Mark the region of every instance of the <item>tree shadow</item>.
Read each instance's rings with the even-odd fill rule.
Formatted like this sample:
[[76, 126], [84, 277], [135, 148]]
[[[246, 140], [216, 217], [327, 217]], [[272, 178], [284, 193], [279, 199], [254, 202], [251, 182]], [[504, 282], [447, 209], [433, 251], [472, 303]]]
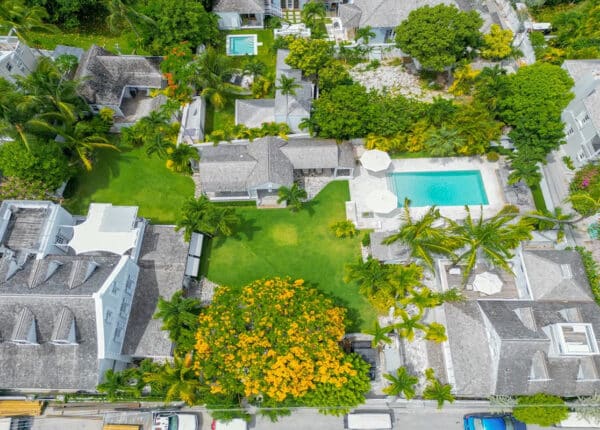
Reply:
[[256, 225], [256, 219], [245, 216], [240, 214], [240, 225], [231, 236], [227, 237], [223, 236], [217, 236], [212, 239], [212, 246], [216, 248], [223, 246], [227, 239], [232, 239], [238, 241], [246, 240], [247, 241], [251, 241], [253, 238], [255, 233], [261, 231], [262, 229], [260, 226]]
[[313, 199], [303, 203], [303, 205], [302, 210], [306, 211], [311, 218], [315, 215], [316, 211], [316, 209], [320, 203], [318, 200]]

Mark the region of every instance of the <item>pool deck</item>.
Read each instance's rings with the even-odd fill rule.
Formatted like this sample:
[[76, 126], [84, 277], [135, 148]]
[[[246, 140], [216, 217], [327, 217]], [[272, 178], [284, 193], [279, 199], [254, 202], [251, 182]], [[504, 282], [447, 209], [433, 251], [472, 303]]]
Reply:
[[[354, 222], [358, 228], [370, 228], [380, 231], [393, 231], [399, 228], [401, 207], [387, 214], [374, 213], [372, 217], [364, 217], [365, 213], [371, 212], [365, 201], [366, 197], [375, 189], [389, 189], [387, 175], [394, 172], [421, 172], [471, 170], [479, 170], [480, 172], [489, 204], [483, 206], [483, 217], [490, 217], [494, 215], [506, 204], [503, 189], [498, 179], [497, 171], [499, 167], [498, 162], [489, 162], [480, 157], [448, 157], [446, 158], [395, 159], [386, 171], [375, 173], [368, 171], [361, 166], [356, 177], [349, 181], [350, 195], [351, 201], [346, 203], [348, 219]], [[443, 216], [457, 220], [463, 219], [467, 216], [464, 206], [439, 206], [440, 211]], [[427, 207], [410, 207], [412, 217], [418, 217], [427, 211]], [[469, 207], [473, 216], [478, 217], [480, 213], [480, 205], [474, 205]]]

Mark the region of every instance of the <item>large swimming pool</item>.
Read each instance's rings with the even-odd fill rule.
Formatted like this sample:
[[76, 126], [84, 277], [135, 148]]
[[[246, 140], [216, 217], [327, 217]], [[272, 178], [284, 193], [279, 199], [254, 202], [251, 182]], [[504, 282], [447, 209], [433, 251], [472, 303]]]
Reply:
[[435, 206], [487, 205], [488, 201], [480, 171], [476, 170], [459, 171], [410, 172], [394, 173], [389, 175], [390, 186], [398, 197], [398, 205], [402, 206], [406, 198], [410, 199], [412, 207]]
[[252, 55], [257, 55], [257, 49], [258, 45], [257, 38], [257, 34], [243, 34], [239, 35], [227, 35], [226, 40], [226, 47], [227, 55], [231, 56]]

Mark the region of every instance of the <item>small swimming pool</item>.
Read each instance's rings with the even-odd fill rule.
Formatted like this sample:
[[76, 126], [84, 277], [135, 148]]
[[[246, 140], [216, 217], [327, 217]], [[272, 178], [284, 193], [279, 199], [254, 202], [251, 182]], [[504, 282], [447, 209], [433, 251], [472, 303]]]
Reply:
[[488, 200], [480, 170], [465, 170], [463, 171], [406, 172], [393, 173], [389, 175], [389, 180], [392, 191], [398, 196], [398, 205], [402, 206], [406, 198], [410, 199], [412, 207], [435, 206], [443, 206], [488, 205]]
[[257, 34], [243, 34], [241, 35], [227, 35], [226, 40], [226, 45], [227, 55], [230, 56], [253, 55], [257, 55], [257, 49], [258, 45], [257, 40]]

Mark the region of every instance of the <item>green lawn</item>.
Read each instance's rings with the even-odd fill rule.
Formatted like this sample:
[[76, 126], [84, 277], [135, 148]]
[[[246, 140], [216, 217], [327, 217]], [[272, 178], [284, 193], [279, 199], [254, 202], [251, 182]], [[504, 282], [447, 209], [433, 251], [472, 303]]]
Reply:
[[86, 214], [90, 202], [101, 202], [112, 203], [116, 205], [139, 205], [139, 215], [148, 218], [154, 223], [171, 224], [175, 222], [180, 208], [184, 200], [194, 195], [194, 185], [191, 177], [171, 172], [165, 166], [165, 161], [156, 157], [148, 158], [142, 148], [119, 152], [108, 150], [98, 150], [97, 155], [97, 160], [92, 171], [82, 173], [70, 182], [66, 194], [67, 199], [65, 205], [70, 212], [76, 214]]
[[141, 54], [146, 54], [136, 49], [135, 36], [131, 33], [123, 32], [119, 34], [112, 34], [105, 30], [85, 32], [66, 31], [61, 29], [59, 32], [51, 34], [49, 33], [37, 33], [33, 32], [32, 39], [33, 44], [35, 48], [52, 50], [58, 44], [73, 46], [87, 49], [93, 44], [100, 46], [114, 53], [130, 54], [134, 53]]
[[332, 182], [312, 202], [309, 207], [295, 214], [287, 209], [258, 209], [250, 207], [236, 207], [244, 222], [238, 237], [214, 240], [205, 251], [201, 272], [211, 280], [220, 284], [240, 286], [261, 278], [273, 276], [288, 276], [305, 279], [349, 309], [350, 331], [372, 327], [375, 320], [375, 312], [367, 301], [358, 293], [356, 285], [345, 284], [342, 279], [345, 265], [358, 259], [360, 254], [360, 237], [352, 239], [336, 239], [328, 228], [331, 223], [345, 219], [344, 202], [349, 199], [348, 182]]

